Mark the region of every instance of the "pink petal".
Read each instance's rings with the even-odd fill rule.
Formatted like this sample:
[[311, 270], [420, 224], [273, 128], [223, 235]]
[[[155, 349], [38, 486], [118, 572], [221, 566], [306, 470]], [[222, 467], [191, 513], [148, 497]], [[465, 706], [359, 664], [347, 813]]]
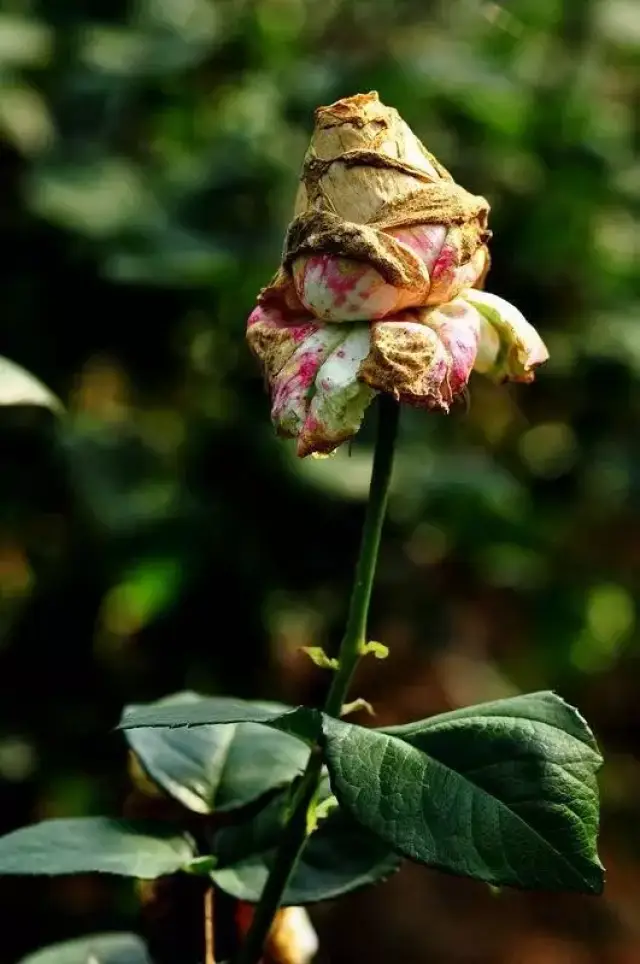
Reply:
[[385, 232], [391, 235], [411, 249], [421, 260], [427, 268], [430, 274], [438, 258], [447, 234], [447, 226], [440, 224], [420, 224], [410, 227], [390, 229]]
[[358, 372], [370, 349], [370, 329], [368, 324], [341, 327], [347, 336], [327, 358], [319, 370], [315, 380], [315, 388], [308, 415], [298, 440], [298, 455], [303, 456], [313, 453], [329, 453], [358, 432], [365, 412], [375, 393], [370, 387], [358, 380]]
[[460, 264], [460, 237], [458, 228], [451, 228], [444, 245], [433, 267], [430, 292], [427, 301], [427, 305], [436, 305], [451, 301], [455, 298], [466, 288], [472, 287], [483, 274], [487, 265], [488, 254], [485, 247], [478, 248], [468, 262]]
[[307, 418], [315, 380], [320, 368], [333, 349], [344, 339], [344, 333], [339, 326], [315, 326], [314, 330], [310, 332], [298, 346], [282, 369], [271, 380], [272, 406], [271, 414], [273, 422], [279, 433], [287, 437], [298, 437]]
[[406, 293], [387, 283], [379, 272], [364, 262], [327, 254], [320, 254], [297, 259], [293, 267], [294, 279], [297, 293], [302, 303], [315, 317], [328, 322], [348, 322], [368, 320], [382, 317], [399, 308]]
[[261, 363], [268, 380], [273, 379], [280, 371], [303, 340], [317, 329], [317, 323], [307, 315], [292, 316], [274, 305], [264, 306], [258, 305], [249, 316], [246, 335], [249, 346]]
[[482, 323], [481, 314], [461, 297], [437, 308], [424, 312], [423, 321], [435, 331], [449, 353], [450, 365], [447, 375], [451, 396], [456, 397], [467, 384], [476, 359]]

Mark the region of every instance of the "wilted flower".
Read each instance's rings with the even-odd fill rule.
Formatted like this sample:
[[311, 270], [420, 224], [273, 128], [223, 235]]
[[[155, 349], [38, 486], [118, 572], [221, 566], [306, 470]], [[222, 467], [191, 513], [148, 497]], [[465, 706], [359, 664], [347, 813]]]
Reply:
[[383, 106], [374, 92], [349, 98], [316, 110], [316, 126], [305, 160], [292, 223], [287, 232], [282, 263], [271, 284], [262, 291], [248, 322], [248, 342], [262, 364], [272, 395], [272, 418], [280, 434], [298, 439], [298, 455], [329, 452], [357, 432], [367, 406], [379, 390], [403, 402], [446, 411], [466, 385], [473, 368], [498, 380], [531, 381], [535, 367], [548, 357], [539, 335], [513, 306], [499, 298], [479, 291], [489, 266], [488, 202], [465, 191], [421, 144], [395, 110]]

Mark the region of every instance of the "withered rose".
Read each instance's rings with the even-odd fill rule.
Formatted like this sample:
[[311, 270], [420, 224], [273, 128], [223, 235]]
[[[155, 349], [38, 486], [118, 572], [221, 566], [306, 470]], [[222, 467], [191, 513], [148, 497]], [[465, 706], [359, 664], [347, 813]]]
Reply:
[[298, 455], [330, 452], [358, 430], [365, 410], [377, 391], [387, 392], [402, 402], [448, 411], [475, 369], [498, 380], [532, 381], [534, 368], [549, 357], [541, 338], [516, 309], [501, 299], [477, 290], [483, 283], [489, 264], [488, 201], [465, 191], [419, 141], [394, 109], [386, 108], [374, 92], [341, 100], [316, 111], [316, 127], [305, 159], [293, 219], [286, 235], [282, 264], [270, 285], [263, 289], [248, 322], [247, 340], [262, 364], [272, 395], [272, 418], [280, 434], [298, 439]]

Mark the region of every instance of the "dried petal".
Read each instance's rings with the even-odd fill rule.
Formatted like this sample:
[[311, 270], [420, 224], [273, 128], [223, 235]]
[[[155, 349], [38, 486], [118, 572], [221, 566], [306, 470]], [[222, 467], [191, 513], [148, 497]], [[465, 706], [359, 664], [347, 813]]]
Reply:
[[461, 230], [456, 228], [449, 230], [446, 240], [433, 268], [430, 290], [426, 302], [429, 305], [443, 304], [456, 298], [464, 289], [472, 287], [484, 276], [488, 261], [488, 254], [486, 248], [478, 248], [469, 260], [464, 262], [461, 246], [464, 242]]
[[309, 412], [298, 441], [298, 453], [301, 457], [311, 453], [330, 453], [343, 442], [355, 435], [360, 427], [366, 409], [376, 394], [370, 387], [358, 380], [358, 372], [370, 349], [370, 327], [364, 324], [350, 327], [343, 341], [331, 354], [320, 368], [315, 381], [315, 393], [311, 401]]
[[317, 330], [318, 324], [306, 314], [287, 318], [283, 311], [273, 305], [265, 308], [259, 304], [249, 317], [247, 324], [247, 340], [250, 347], [261, 363], [268, 380], [273, 379], [282, 369], [305, 338]]
[[450, 359], [450, 365], [447, 375], [448, 384], [452, 399], [456, 398], [464, 389], [467, 384], [476, 359], [482, 323], [481, 314], [463, 298], [459, 298], [425, 313], [424, 320], [437, 334], [447, 349]]
[[508, 380], [520, 382], [531, 382], [534, 378], [535, 368], [546, 361], [549, 356], [547, 348], [536, 330], [512, 304], [495, 295], [474, 290], [465, 292], [465, 300], [476, 307], [482, 318], [480, 344], [475, 366], [477, 370], [498, 382]]
[[298, 439], [298, 454], [329, 453], [357, 432], [367, 407], [375, 394], [373, 390], [358, 380], [358, 370], [370, 347], [370, 330], [368, 324], [352, 325], [323, 325], [301, 317], [287, 320], [284, 313], [272, 306], [266, 309], [260, 306], [250, 315], [248, 333], [251, 346], [262, 362], [272, 395], [272, 419], [279, 434]]
[[[300, 258], [323, 255], [363, 262], [382, 276], [382, 282], [397, 288], [401, 299], [389, 311], [425, 304], [430, 282], [430, 270], [449, 231], [451, 237], [446, 257], [446, 272], [465, 268], [463, 285], [474, 284], [486, 261], [486, 255], [476, 256], [491, 235], [487, 228], [489, 206], [485, 199], [470, 194], [454, 182], [444, 167], [427, 151], [395, 111], [380, 103], [376, 92], [344, 99], [316, 111], [316, 126], [305, 160], [292, 224], [286, 238], [282, 270], [290, 273]], [[434, 227], [439, 235], [437, 251], [429, 250], [425, 258], [415, 237], [405, 242], [398, 234], [398, 230], [423, 230], [426, 238]], [[331, 317], [323, 300], [323, 318]], [[436, 300], [449, 300], [445, 293]], [[315, 312], [315, 305], [307, 301], [308, 306]]]
[[401, 401], [448, 411], [454, 399], [465, 390], [472, 368], [496, 379], [532, 380], [534, 367], [547, 359], [547, 350], [535, 331], [512, 305], [479, 291], [489, 267], [487, 218], [490, 207], [484, 198], [467, 193], [422, 145], [395, 111], [381, 104], [375, 92], [346, 98], [316, 111], [316, 126], [304, 164], [294, 217], [287, 234], [281, 266], [269, 286], [262, 290], [246, 331], [249, 344], [262, 363], [272, 393], [272, 418], [280, 434], [298, 439], [298, 455], [331, 451], [357, 431], [375, 391], [385, 391]]
[[402, 402], [448, 411], [451, 403], [467, 383], [475, 358], [481, 323], [479, 313], [460, 298], [438, 308], [407, 312], [394, 318], [375, 323], [372, 327], [372, 350], [359, 371], [359, 378], [374, 389], [387, 392]]
[[287, 437], [298, 437], [306, 421], [317, 375], [321, 367], [330, 354], [344, 339], [346, 333], [338, 326], [322, 326], [316, 325], [298, 346], [282, 369], [271, 379], [272, 401], [272, 419], [279, 433]]

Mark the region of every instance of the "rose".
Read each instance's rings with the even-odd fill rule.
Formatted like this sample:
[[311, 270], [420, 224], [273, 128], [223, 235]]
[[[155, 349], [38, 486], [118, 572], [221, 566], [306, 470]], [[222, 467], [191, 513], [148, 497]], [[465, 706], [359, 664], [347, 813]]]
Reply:
[[488, 269], [488, 202], [465, 191], [425, 149], [395, 111], [382, 105], [375, 93], [348, 98], [316, 111], [316, 126], [305, 161], [293, 219], [286, 236], [282, 264], [271, 284], [262, 291], [248, 324], [248, 342], [262, 364], [272, 393], [272, 418], [280, 434], [298, 439], [298, 455], [331, 451], [357, 431], [366, 408], [377, 391], [386, 391], [402, 402], [446, 410], [466, 386], [472, 368], [499, 379], [531, 381], [534, 368], [548, 357], [540, 337], [516, 309], [501, 299], [478, 291]]

